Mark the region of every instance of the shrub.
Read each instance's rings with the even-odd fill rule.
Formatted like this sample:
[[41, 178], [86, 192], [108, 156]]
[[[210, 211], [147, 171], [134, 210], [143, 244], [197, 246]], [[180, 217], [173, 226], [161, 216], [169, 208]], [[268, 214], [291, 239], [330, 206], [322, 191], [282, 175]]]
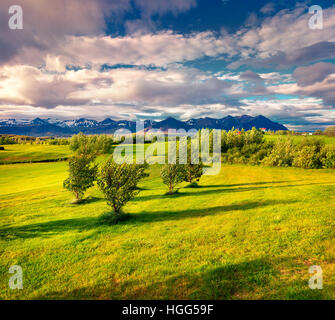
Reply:
[[326, 127], [324, 134], [325, 132], [325, 135], [332, 137], [334, 137], [335, 135], [335, 126], [331, 126], [327, 128]]
[[240, 149], [236, 147], [237, 148], [232, 148], [228, 149], [227, 153], [223, 156], [223, 160], [231, 164], [236, 163], [244, 163], [246, 162], [246, 158], [241, 154], [241, 150]]
[[69, 160], [69, 176], [63, 183], [64, 188], [70, 190], [75, 196], [75, 204], [81, 201], [84, 194], [87, 189], [93, 186], [96, 178], [97, 172], [97, 165], [91, 165], [96, 156], [92, 155], [83, 153], [72, 156]]
[[125, 163], [121, 164], [117, 164], [112, 157], [103, 164], [100, 170], [98, 178], [98, 185], [105, 196], [108, 205], [112, 207], [116, 215], [121, 215], [121, 210], [124, 205], [138, 194], [137, 186], [140, 180], [146, 176], [144, 170], [146, 169], [146, 165], [130, 164]]
[[264, 148], [266, 149], [270, 146], [265, 140], [262, 131], [252, 127], [252, 130], [246, 131], [231, 130], [227, 132], [222, 132], [221, 141], [221, 149], [224, 154], [223, 159], [230, 163], [258, 163], [258, 158], [261, 157], [261, 161], [267, 152], [261, 152], [256, 158], [254, 155]]
[[307, 169], [319, 168], [320, 166], [320, 154], [321, 153], [317, 152], [317, 147], [315, 146], [303, 146], [302, 148], [298, 148], [294, 155], [294, 159], [292, 165], [292, 166]]
[[269, 154], [269, 155], [264, 158], [262, 162], [264, 165], [271, 166], [286, 167], [291, 166], [294, 158], [295, 147], [293, 143], [293, 141], [291, 137], [287, 138], [280, 138], [276, 141], [272, 150]]
[[161, 176], [164, 184], [168, 186], [168, 194], [173, 194], [174, 192], [175, 187], [180, 183], [184, 181], [185, 181], [185, 174], [186, 176], [185, 169], [185, 165], [183, 165], [176, 163], [178, 164], [168, 164], [164, 165], [161, 171]]
[[244, 140], [246, 145], [255, 144], [255, 145], [259, 145], [263, 143], [264, 141], [264, 135], [262, 131], [257, 129], [253, 127], [252, 130], [246, 131], [245, 134]]
[[105, 135], [93, 136], [87, 136], [82, 133], [78, 134], [73, 136], [70, 140], [70, 150], [79, 153], [89, 153], [104, 154], [111, 153], [113, 146], [113, 137]]
[[56, 139], [51, 139], [47, 140], [47, 143], [50, 145], [68, 145], [70, 144], [70, 140], [65, 138], [54, 138]]
[[320, 152], [321, 150], [324, 146], [325, 145], [324, 140], [323, 140], [319, 138], [312, 138], [314, 137], [307, 138], [309, 137], [304, 137], [301, 141], [299, 145], [298, 143], [298, 148], [302, 148], [306, 146], [311, 146], [315, 147], [317, 152]]
[[294, 159], [292, 165], [293, 166], [307, 169], [320, 168], [322, 167], [321, 155], [321, 151], [324, 146], [324, 141], [320, 139], [316, 138], [305, 138], [296, 146], [296, 150], [294, 154]]
[[200, 179], [203, 173], [203, 163], [201, 162], [198, 163], [200, 164], [195, 164], [189, 163], [185, 165], [185, 176], [184, 181], [191, 183], [192, 183], [195, 185], [197, 184], [194, 182], [198, 182]]
[[4, 145], [15, 144], [18, 142], [15, 139], [15, 138], [7, 136], [0, 136], [0, 144]]
[[333, 144], [329, 145], [325, 145], [321, 151], [321, 156], [320, 156], [323, 168], [328, 168], [335, 169], [335, 145]]
[[[191, 148], [191, 144], [189, 141], [187, 151], [187, 163], [185, 166], [185, 176], [184, 181], [188, 182], [193, 185], [191, 186], [196, 186], [198, 181], [199, 181], [203, 173], [203, 166], [204, 168], [203, 162], [199, 159], [200, 158], [196, 159], [197, 154], [193, 153], [193, 149]], [[194, 162], [200, 162], [198, 163], [192, 163]]]
[[261, 148], [250, 156], [248, 163], [254, 165], [258, 165], [262, 162], [264, 158], [268, 156], [268, 154], [272, 151], [273, 145], [271, 142], [263, 145], [262, 148]]

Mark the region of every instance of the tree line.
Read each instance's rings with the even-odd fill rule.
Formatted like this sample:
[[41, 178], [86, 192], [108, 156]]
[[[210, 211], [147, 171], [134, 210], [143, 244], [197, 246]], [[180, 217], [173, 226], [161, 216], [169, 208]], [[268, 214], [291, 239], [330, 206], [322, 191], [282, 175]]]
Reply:
[[304, 137], [300, 140], [294, 140], [292, 136], [284, 137], [279, 137], [274, 141], [267, 141], [261, 131], [254, 128], [249, 131], [244, 131], [232, 130], [228, 132], [223, 131], [221, 134], [221, 144], [222, 158], [224, 162], [231, 163], [286, 167], [290, 166], [307, 169], [330, 168], [335, 168], [335, 144], [326, 144], [323, 139], [315, 137]]
[[[113, 210], [113, 214], [109, 214], [109, 220], [116, 223], [124, 218], [122, 208], [139, 193], [138, 183], [144, 178], [149, 176], [147, 172], [148, 164], [123, 163], [119, 164], [115, 162], [112, 156], [100, 165], [95, 162], [96, 158], [104, 144], [100, 145], [87, 143], [85, 136], [79, 135], [73, 139], [72, 149], [74, 150], [74, 154], [69, 158], [68, 167], [69, 176], [63, 183], [64, 188], [72, 192], [75, 197], [72, 203], [77, 204], [82, 202], [85, 192], [96, 183], [103, 194], [107, 203]], [[181, 164], [178, 158], [175, 164], [167, 164], [162, 167], [161, 172], [162, 181], [167, 187], [167, 195], [172, 195], [175, 191], [177, 185], [184, 181], [189, 182], [191, 186], [195, 187], [203, 172], [203, 165], [201, 161], [196, 164], [191, 163], [191, 155], [189, 153], [186, 164]]]

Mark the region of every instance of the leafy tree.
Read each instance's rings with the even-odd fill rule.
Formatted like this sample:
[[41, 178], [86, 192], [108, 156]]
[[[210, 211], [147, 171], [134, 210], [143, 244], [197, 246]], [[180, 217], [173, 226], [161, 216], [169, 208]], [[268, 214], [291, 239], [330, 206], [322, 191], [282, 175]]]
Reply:
[[70, 190], [75, 196], [75, 202], [80, 202], [86, 190], [94, 185], [97, 173], [97, 165], [91, 165], [96, 156], [89, 154], [83, 153], [81, 154], [77, 154], [73, 156], [69, 159], [69, 176], [63, 183], [64, 188]]
[[122, 207], [139, 193], [137, 186], [140, 180], [146, 176], [145, 170], [148, 165], [130, 164], [127, 163], [117, 164], [112, 157], [103, 164], [100, 170], [98, 178], [98, 186], [105, 195], [107, 202], [113, 209], [116, 215], [120, 215]]
[[265, 165], [270, 166], [287, 167], [291, 166], [294, 158], [295, 148], [292, 137], [286, 138], [281, 138], [277, 139], [271, 152], [268, 156], [263, 159], [262, 163]]
[[18, 142], [15, 140], [16, 139], [11, 137], [5, 136], [0, 136], [0, 144], [2, 145], [11, 144], [15, 144]]
[[185, 169], [185, 165], [182, 165], [177, 163], [175, 164], [168, 164], [164, 165], [161, 171], [161, 176], [164, 184], [168, 186], [168, 194], [173, 194], [174, 190], [175, 187], [180, 183], [184, 181], [185, 181], [185, 174], [186, 176]]
[[332, 137], [334, 137], [335, 135], [335, 126], [331, 126], [327, 128], [326, 127], [324, 134], [325, 132], [325, 135]]
[[335, 145], [333, 144], [329, 144], [331, 145], [325, 145], [322, 150], [321, 152], [321, 156], [320, 156], [323, 168], [328, 168], [335, 169]]
[[322, 168], [321, 152], [325, 144], [323, 139], [315, 138], [308, 138], [306, 137], [296, 146], [296, 150], [294, 154], [294, 159], [292, 165], [293, 166], [307, 169], [318, 168]]
[[306, 169], [310, 169], [317, 168], [321, 167], [320, 160], [320, 154], [317, 150], [316, 146], [305, 146], [303, 147], [298, 149], [294, 155], [294, 159], [292, 165], [292, 166]]
[[[189, 142], [188, 144], [187, 159], [187, 163], [184, 168], [185, 170], [185, 174], [184, 181], [194, 184], [199, 181], [203, 173], [203, 168], [204, 166], [201, 160], [197, 159], [199, 163], [194, 163], [192, 162], [196, 162], [195, 155], [192, 151], [191, 145]], [[211, 138], [210, 141], [212, 140]]]
[[70, 140], [70, 150], [71, 150], [77, 153], [87, 153], [104, 154], [111, 153], [113, 146], [114, 141], [112, 137], [107, 135], [91, 136], [84, 135], [82, 132], [78, 134], [73, 136]]

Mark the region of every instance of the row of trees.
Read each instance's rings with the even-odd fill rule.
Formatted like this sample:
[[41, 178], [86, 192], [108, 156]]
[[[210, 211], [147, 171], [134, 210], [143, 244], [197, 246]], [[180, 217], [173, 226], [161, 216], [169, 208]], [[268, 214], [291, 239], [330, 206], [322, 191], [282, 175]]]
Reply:
[[18, 143], [18, 139], [14, 137], [4, 136], [0, 136], [0, 145], [5, 145], [14, 144]]
[[80, 133], [75, 135], [70, 139], [69, 144], [70, 150], [78, 153], [79, 152], [94, 153], [107, 154], [112, 152], [113, 148], [114, 141], [113, 136], [107, 135], [97, 135], [89, 136], [82, 134], [84, 133]]
[[298, 143], [294, 143], [293, 139], [279, 139], [275, 142], [273, 147], [267, 156], [263, 159], [262, 163], [271, 166], [292, 166], [306, 169], [329, 168], [335, 169], [335, 144], [326, 144], [322, 139], [310, 139], [306, 138]]
[[304, 137], [300, 140], [295, 140], [291, 137], [279, 137], [274, 141], [267, 141], [261, 131], [254, 128], [249, 131], [241, 131], [233, 130], [221, 133], [221, 148], [223, 161], [229, 163], [239, 163], [256, 165], [277, 166], [287, 167], [290, 166], [308, 169], [319, 168], [335, 168], [335, 144], [325, 144], [325, 140], [314, 137]]
[[[103, 193], [108, 205], [111, 206], [115, 214], [116, 219], [121, 218], [121, 210], [124, 205], [139, 193], [138, 184], [143, 178], [149, 176], [146, 172], [148, 164], [140, 164], [130, 163], [117, 164], [112, 157], [99, 166], [96, 162], [97, 151], [92, 151], [91, 147], [82, 147], [77, 149], [73, 156], [69, 159], [69, 177], [63, 182], [63, 186], [74, 194], [75, 198], [72, 203], [80, 203], [87, 189], [93, 186], [95, 182]], [[191, 163], [191, 155], [188, 155], [188, 160], [186, 164], [180, 164], [178, 160], [176, 164], [166, 164], [161, 171], [161, 175], [163, 182], [168, 188], [168, 194], [173, 194], [177, 185], [183, 181], [187, 181], [193, 186], [198, 182], [202, 174], [203, 166], [202, 162], [195, 164]]]
[[121, 215], [121, 208], [138, 193], [137, 185], [141, 179], [147, 176], [145, 172], [147, 165], [131, 164], [124, 163], [120, 165], [115, 163], [112, 158], [109, 159], [100, 166], [95, 162], [96, 154], [82, 151], [76, 152], [69, 160], [69, 177], [63, 182], [63, 186], [74, 194], [75, 198], [72, 203], [78, 203], [82, 202], [84, 194], [88, 188], [93, 187], [95, 182], [97, 182], [97, 184], [104, 195], [108, 204], [112, 207], [116, 215]]

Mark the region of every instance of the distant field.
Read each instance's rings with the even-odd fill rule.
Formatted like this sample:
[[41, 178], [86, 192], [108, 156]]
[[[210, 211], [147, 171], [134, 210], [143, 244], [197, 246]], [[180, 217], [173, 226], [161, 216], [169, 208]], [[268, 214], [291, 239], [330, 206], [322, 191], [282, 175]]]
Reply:
[[319, 136], [299, 136], [281, 135], [267, 135], [266, 133], [265, 138], [266, 140], [270, 141], [274, 141], [280, 137], [285, 138], [292, 137], [295, 142], [298, 142], [304, 139], [309, 138], [315, 139], [319, 139], [323, 140], [327, 144], [335, 143], [335, 137]]
[[[175, 196], [163, 196], [166, 190], [159, 176], [160, 167], [156, 165], [150, 167], [150, 176], [142, 182], [140, 194], [125, 207], [125, 211], [132, 214], [131, 219], [114, 226], [100, 225], [99, 217], [110, 210], [96, 187], [88, 190], [86, 203], [79, 205], [70, 204], [71, 194], [62, 188], [62, 182], [67, 175], [67, 162], [0, 165], [0, 299], [126, 299], [187, 299], [335, 299], [335, 176], [333, 170], [307, 170], [292, 168], [269, 168], [238, 165], [224, 165], [220, 175], [202, 177], [199, 188], [185, 188], [185, 183]], [[25, 146], [19, 145], [12, 148], [13, 154], [38, 158], [68, 156], [67, 146]], [[308, 268], [313, 265], [320, 265], [324, 273], [324, 290], [310, 290], [308, 286]], [[9, 269], [11, 265], [21, 265], [24, 273], [24, 290], [8, 290]]]
[[[37, 162], [41, 162], [49, 160], [54, 161], [59, 159], [63, 159], [69, 157], [70, 153], [69, 146], [65, 145], [66, 146], [60, 145], [61, 146], [55, 145], [16, 144], [12, 145], [5, 145], [5, 150], [0, 152], [0, 164], [23, 163]], [[327, 144], [331, 143], [335, 143], [335, 137], [315, 136], [311, 138], [318, 138], [324, 140]], [[273, 141], [281, 137], [286, 138], [290, 136], [265, 135], [265, 139], [269, 141]], [[298, 142], [305, 138], [304, 136], [293, 136], [294, 141]], [[144, 145], [145, 150], [149, 147], [149, 143]]]
[[12, 145], [4, 145], [5, 150], [0, 151], [0, 164], [20, 163], [33, 162], [43, 161], [50, 160], [55, 160], [68, 157], [70, 154], [69, 146], [47, 145], [14, 144]]

